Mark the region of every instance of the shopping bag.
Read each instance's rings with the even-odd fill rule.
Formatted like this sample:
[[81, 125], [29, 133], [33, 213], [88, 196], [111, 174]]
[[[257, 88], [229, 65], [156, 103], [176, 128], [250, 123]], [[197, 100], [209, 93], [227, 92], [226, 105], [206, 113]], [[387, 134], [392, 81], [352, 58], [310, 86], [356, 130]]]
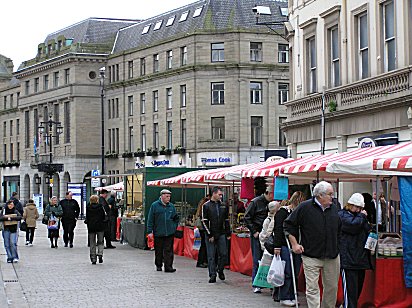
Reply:
[[284, 272], [285, 266], [285, 261], [281, 261], [280, 255], [278, 255], [273, 258], [267, 277], [267, 282], [271, 284], [272, 286], [279, 287], [283, 285], [285, 276]]
[[253, 284], [254, 287], [267, 288], [273, 288], [273, 286], [267, 281], [267, 277], [270, 267], [271, 266], [263, 265], [260, 262], [258, 269], [258, 270], [254, 279]]
[[194, 237], [193, 250], [200, 250], [201, 243], [201, 239], [200, 232], [198, 228], [194, 228]]
[[59, 222], [58, 218], [53, 215], [51, 215], [48, 221], [48, 229], [53, 230], [59, 229]]
[[148, 234], [147, 237], [147, 244], [148, 248], [152, 250], [153, 248], [154, 250], [154, 237], [152, 233], [150, 234]]

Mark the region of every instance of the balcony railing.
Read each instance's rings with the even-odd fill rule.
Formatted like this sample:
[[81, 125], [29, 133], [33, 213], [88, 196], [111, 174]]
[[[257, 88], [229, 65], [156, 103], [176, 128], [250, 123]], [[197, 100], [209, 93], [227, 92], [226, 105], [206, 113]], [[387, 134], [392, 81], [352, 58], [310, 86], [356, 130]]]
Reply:
[[[357, 107], [373, 104], [374, 101], [380, 101], [383, 97], [387, 102], [400, 96], [408, 95], [412, 95], [412, 66], [408, 67], [352, 83], [329, 90], [325, 92], [325, 112], [329, 113], [337, 111], [343, 111]], [[305, 118], [321, 115], [322, 101], [322, 94], [313, 94], [303, 98], [286, 102], [287, 110], [288, 122]], [[337, 107], [329, 109], [330, 104]]]

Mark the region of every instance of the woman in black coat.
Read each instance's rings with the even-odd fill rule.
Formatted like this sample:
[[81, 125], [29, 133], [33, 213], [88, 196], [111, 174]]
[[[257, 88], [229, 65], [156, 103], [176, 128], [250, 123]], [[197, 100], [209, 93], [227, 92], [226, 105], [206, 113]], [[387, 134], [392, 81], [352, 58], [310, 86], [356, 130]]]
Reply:
[[[90, 198], [90, 203], [86, 207], [86, 219], [85, 223], [87, 224], [89, 241], [90, 243], [90, 257], [92, 264], [96, 264], [97, 255], [99, 259], [99, 263], [103, 263], [104, 237], [104, 232], [106, 225], [105, 221], [107, 216], [103, 207], [99, 202], [99, 197], [96, 195], [92, 195]], [[97, 245], [97, 254], [96, 251], [96, 243]], [[97, 238], [97, 244], [96, 241], [96, 236]]]
[[365, 270], [371, 268], [370, 261], [370, 251], [364, 248], [369, 232], [371, 228], [367, 219], [367, 213], [365, 209], [364, 197], [359, 193], [354, 193], [350, 198], [345, 206], [339, 213], [342, 223], [342, 231], [339, 245], [340, 253], [340, 260], [342, 276], [342, 281], [344, 293], [344, 302], [343, 307], [352, 307], [356, 308], [358, 299], [361, 293], [365, 276]]

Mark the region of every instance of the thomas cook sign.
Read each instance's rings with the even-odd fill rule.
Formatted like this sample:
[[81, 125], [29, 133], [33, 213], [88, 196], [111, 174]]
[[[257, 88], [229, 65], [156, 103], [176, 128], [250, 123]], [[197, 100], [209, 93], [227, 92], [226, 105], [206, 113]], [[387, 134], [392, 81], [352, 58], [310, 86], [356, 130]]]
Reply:
[[225, 152], [202, 152], [204, 153], [199, 153], [197, 156], [197, 165], [206, 167], [207, 166], [230, 166], [235, 165], [239, 162], [238, 161], [237, 153]]

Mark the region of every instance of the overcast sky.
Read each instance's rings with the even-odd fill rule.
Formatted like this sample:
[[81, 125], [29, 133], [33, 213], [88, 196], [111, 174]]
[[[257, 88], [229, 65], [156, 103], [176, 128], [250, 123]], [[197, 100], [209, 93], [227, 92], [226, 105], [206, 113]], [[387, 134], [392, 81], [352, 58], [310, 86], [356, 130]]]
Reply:
[[[0, 30], [0, 54], [13, 60], [15, 71], [23, 61], [31, 59], [36, 56], [38, 44], [43, 42], [48, 34], [54, 32], [91, 17], [110, 18], [143, 19], [151, 17], [180, 7], [190, 3], [196, 2], [196, 0], [160, 0], [156, 1], [140, 0], [119, 0], [113, 2], [90, 0], [71, 0], [66, 2], [62, 2], [49, 0], [35, 1], [31, 0], [10, 0], [6, 1], [2, 1], [1, 7]], [[111, 2], [114, 5], [107, 5]]]

